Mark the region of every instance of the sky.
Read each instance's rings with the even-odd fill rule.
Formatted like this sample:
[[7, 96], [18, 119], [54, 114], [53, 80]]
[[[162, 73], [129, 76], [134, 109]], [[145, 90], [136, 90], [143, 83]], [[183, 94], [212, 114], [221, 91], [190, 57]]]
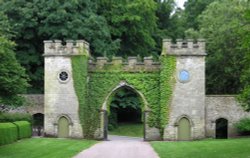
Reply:
[[185, 2], [186, 1], [188, 0], [175, 0], [176, 3], [178, 7], [183, 8], [183, 6]]

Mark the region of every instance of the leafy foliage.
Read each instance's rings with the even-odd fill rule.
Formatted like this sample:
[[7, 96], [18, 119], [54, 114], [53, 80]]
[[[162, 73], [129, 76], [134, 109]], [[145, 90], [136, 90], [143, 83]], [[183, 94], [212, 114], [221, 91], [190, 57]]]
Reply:
[[161, 119], [160, 117], [161, 125], [161, 129], [164, 129], [164, 127], [168, 121], [169, 112], [168, 105], [172, 104], [171, 103], [173, 88], [175, 84], [175, 80], [174, 75], [176, 68], [176, 58], [173, 56], [161, 56], [161, 65], [162, 63], [160, 78], [160, 97], [161, 115]]
[[244, 118], [240, 120], [240, 121], [235, 124], [235, 126], [240, 133], [243, 134], [248, 134], [249, 136], [250, 132], [250, 118]]
[[111, 35], [105, 18], [96, 14], [95, 3], [89, 0], [60, 1], [54, 0], [50, 1], [44, 0], [37, 0], [31, 1], [25, 0], [9, 1], [5, 0], [0, 2], [0, 8], [8, 18], [11, 26], [15, 26], [12, 30], [17, 34], [12, 38], [17, 44], [17, 57], [20, 62], [26, 69], [31, 80], [30, 84], [32, 85], [29, 90], [30, 93], [41, 93], [43, 90], [43, 40], [54, 39], [60, 39], [64, 40], [69, 39], [85, 39], [91, 43], [91, 50], [94, 55], [102, 55], [105, 53], [110, 54], [114, 54], [118, 48], [118, 43], [115, 41], [111, 41]]
[[[73, 70], [74, 87], [75, 87], [78, 98], [80, 104], [79, 109], [80, 118], [84, 135], [91, 138], [96, 131], [99, 126], [100, 119], [99, 112], [106, 98], [111, 91], [118, 85], [120, 81], [126, 81], [127, 83], [135, 88], [135, 90], [141, 92], [145, 97], [148, 103], [148, 107], [149, 107], [151, 111], [148, 118], [148, 122], [147, 122], [150, 127], [163, 128], [167, 121], [168, 113], [168, 106], [170, 103], [172, 92], [172, 85], [168, 84], [174, 84], [173, 80], [170, 76], [174, 73], [175, 67], [175, 58], [167, 56], [168, 57], [163, 57], [165, 62], [163, 63], [164, 73], [160, 74], [159, 71], [151, 72], [146, 72], [142, 71], [134, 73], [126, 72], [122, 71], [121, 66], [123, 65], [108, 65], [103, 69], [97, 70], [88, 73], [88, 86], [86, 85], [87, 81], [87, 61], [84, 55], [81, 57], [72, 58]], [[145, 108], [145, 105], [141, 106], [141, 108], [144, 112]], [[161, 80], [164, 80], [163, 84], [160, 89]], [[120, 95], [124, 95], [128, 93], [120, 92]], [[107, 108], [110, 109], [110, 104], [109, 104]], [[108, 98], [111, 100], [113, 98]], [[113, 95], [109, 96], [113, 97]], [[113, 99], [116, 100], [117, 98]]]
[[155, 47], [155, 41], [152, 36], [155, 31], [157, 27], [156, 23], [157, 19], [155, 15], [156, 9], [156, 3], [152, 0], [131, 0], [125, 1], [121, 0], [113, 1], [107, 0], [103, 0], [99, 2], [99, 7], [98, 9], [100, 14], [104, 15], [107, 20], [110, 27], [112, 38], [113, 40], [118, 39], [120, 42], [120, 53], [117, 55], [126, 56], [136, 55], [147, 56]]
[[[82, 125], [82, 129], [85, 129], [86, 127], [85, 123], [86, 124], [91, 123], [89, 122], [84, 122], [86, 119], [86, 121], [90, 120], [87, 118], [90, 117], [84, 114], [92, 111], [92, 105], [89, 105], [86, 99], [87, 97], [87, 84], [86, 86], [87, 80], [87, 60], [88, 58], [86, 54], [84, 54], [80, 56], [73, 56], [71, 59], [72, 62], [73, 76], [74, 81], [73, 82], [78, 100], [79, 104], [79, 112], [80, 120]], [[83, 133], [85, 134], [85, 130]]]
[[[127, 56], [135, 55], [146, 56], [152, 55], [157, 56], [160, 52], [163, 38], [175, 36], [178, 31], [174, 32], [175, 28], [175, 22], [170, 27], [171, 21], [171, 13], [174, 8], [174, 0], [130, 0], [126, 1], [120, 0], [115, 1], [107, 0], [100, 0], [96, 1], [86, 0], [77, 0], [71, 1], [59, 0], [61, 1], [53, 0], [49, 1], [45, 0], [35, 0], [31, 1], [27, 0], [1, 0], [0, 5], [1, 15], [2, 19], [8, 20], [11, 27], [1, 27], [6, 29], [2, 32], [10, 32], [12, 38], [17, 44], [16, 54], [19, 61], [26, 69], [30, 80], [31, 87], [28, 88], [28, 93], [43, 93], [43, 40], [56, 39], [66, 40], [69, 39], [84, 39], [90, 43], [92, 56], [106, 56], [110, 57], [114, 55]], [[0, 25], [6, 26], [8, 24], [0, 21]]]
[[185, 18], [186, 24], [185, 22], [186, 28], [186, 29], [193, 28], [191, 29], [198, 30], [199, 28], [199, 23], [198, 18], [201, 13], [205, 10], [206, 10], [207, 6], [215, 0], [188, 0], [184, 5], [185, 9], [184, 12]]
[[200, 17], [200, 30], [201, 34], [207, 41], [207, 51], [208, 55], [207, 59], [206, 72], [207, 93], [212, 94], [235, 94], [239, 92], [242, 86], [241, 86], [239, 77], [242, 73], [244, 52], [246, 51], [242, 46], [242, 40], [238, 33], [242, 27], [243, 17], [245, 10], [245, 2], [243, 1], [240, 2], [236, 0], [230, 1], [224, 0], [216, 1], [210, 4]]
[[27, 81], [28, 79], [27, 75], [25, 73], [25, 69], [20, 65], [16, 59], [14, 51], [13, 52], [14, 47], [14, 43], [5, 38], [5, 37], [0, 35], [0, 57], [1, 61], [0, 66], [0, 75], [1, 73], [0, 80], [0, 104], [13, 105], [22, 105], [24, 99], [20, 96], [17, 95], [25, 92], [28, 85]]
[[250, 39], [250, 33], [249, 35], [250, 27], [250, 1], [248, 1], [247, 8], [243, 17], [243, 24], [240, 30], [240, 36], [242, 40], [243, 47], [245, 51], [244, 52], [243, 68], [241, 76], [241, 83], [243, 87], [239, 96], [239, 99], [242, 104], [242, 105], [248, 112], [250, 109], [250, 62], [249, 64], [250, 58], [250, 45], [249, 47]]
[[119, 90], [118, 91], [112, 99], [111, 104], [110, 106], [114, 108], [123, 108], [130, 107], [134, 109], [140, 109], [140, 104], [141, 104], [140, 100], [137, 95], [137, 94], [130, 90], [125, 88], [123, 88]]
[[118, 127], [118, 123], [123, 122], [137, 123], [142, 121], [141, 114], [143, 109], [141, 107], [143, 104], [142, 99], [132, 90], [126, 87], [121, 87], [123, 88], [118, 89], [111, 99], [109, 116], [109, 122], [108, 120], [109, 126], [108, 124], [109, 129], [113, 129]]

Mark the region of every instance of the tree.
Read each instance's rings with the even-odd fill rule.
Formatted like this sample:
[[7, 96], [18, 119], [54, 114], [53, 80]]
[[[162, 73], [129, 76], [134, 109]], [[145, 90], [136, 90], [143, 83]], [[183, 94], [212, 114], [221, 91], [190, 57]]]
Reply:
[[175, 31], [177, 27], [175, 26], [177, 26], [175, 18], [172, 18], [175, 16], [171, 16], [172, 12], [173, 12], [175, 7], [175, 3], [174, 0], [156, 0], [157, 6], [156, 15], [158, 19], [157, 20], [157, 28], [153, 36], [156, 42], [155, 54], [159, 54], [161, 53], [162, 45], [162, 40], [165, 38], [173, 38], [177, 36]]
[[156, 3], [152, 0], [119, 0], [115, 1], [109, 0], [100, 0], [98, 6], [98, 13], [104, 16], [107, 20], [111, 31], [112, 39], [115, 40], [120, 40], [120, 49], [118, 55], [124, 56], [139, 55], [144, 56], [148, 56], [153, 49], [155, 49], [155, 41], [153, 37], [154, 32], [156, 31], [157, 27], [156, 23], [157, 19], [155, 15], [156, 9], [157, 8]]
[[238, 94], [242, 86], [241, 86], [239, 77], [242, 72], [243, 65], [242, 61], [244, 56], [245, 48], [242, 47], [242, 40], [240, 37], [239, 31], [242, 29], [243, 16], [245, 11], [245, 2], [243, 1], [234, 0], [230, 1], [226, 0], [219, 0], [221, 1], [216, 1], [210, 4], [205, 11], [201, 14], [200, 19], [200, 32], [202, 36], [206, 39], [208, 56], [206, 62], [206, 81], [207, 93], [212, 94]]
[[115, 54], [119, 46], [117, 41], [112, 41], [108, 26], [105, 18], [96, 14], [96, 8], [95, 3], [90, 0], [72, 0], [74, 1], [54, 0], [49, 1], [45, 0], [35, 0], [31, 1], [27, 0], [18, 0], [14, 1], [4, 0], [0, 2], [0, 9], [6, 14], [10, 21], [10, 23], [13, 27], [13, 31], [16, 32], [16, 36], [12, 38], [17, 44], [17, 58], [26, 69], [31, 80], [30, 83], [33, 86], [29, 88], [29, 93], [39, 93], [43, 92], [43, 40], [56, 39], [66, 40], [67, 39], [84, 39], [90, 42], [92, 55], [101, 56], [105, 54]]
[[25, 92], [27, 87], [28, 87], [28, 83], [27, 82], [28, 78], [25, 72], [25, 70], [18, 62], [15, 57], [14, 46], [16, 45], [7, 38], [13, 37], [13, 32], [11, 32], [11, 26], [9, 22], [7, 17], [2, 13], [0, 11], [0, 61], [1, 59], [0, 66], [0, 104], [9, 105], [14, 105], [18, 106], [22, 105], [22, 104], [24, 100], [22, 97], [18, 96], [18, 94]]
[[28, 85], [27, 81], [28, 79], [27, 75], [25, 74], [25, 70], [18, 62], [15, 57], [15, 52], [13, 51], [14, 49], [15, 44], [9, 40], [8, 39], [7, 37], [11, 37], [12, 36], [10, 32], [10, 26], [6, 17], [1, 12], [0, 14], [0, 61], [1, 59], [0, 66], [0, 104], [9, 105], [14, 105], [18, 106], [22, 105], [23, 101], [24, 101], [22, 97], [18, 96], [18, 94], [25, 92]]
[[206, 9], [208, 5], [214, 1], [216, 0], [189, 0], [184, 4], [185, 10], [184, 9], [185, 19], [185, 25], [186, 29], [193, 28], [191, 29], [197, 30], [199, 29], [198, 18], [199, 15]]
[[240, 32], [241, 37], [243, 44], [242, 42], [245, 51], [244, 53], [243, 68], [242, 73], [240, 78], [241, 80], [242, 87], [243, 87], [239, 96], [239, 99], [242, 104], [241, 104], [244, 108], [245, 110], [250, 111], [250, 44], [249, 46], [250, 40], [250, 36], [249, 32], [250, 30], [250, 0], [247, 5], [247, 9], [244, 15], [243, 20], [242, 26]]

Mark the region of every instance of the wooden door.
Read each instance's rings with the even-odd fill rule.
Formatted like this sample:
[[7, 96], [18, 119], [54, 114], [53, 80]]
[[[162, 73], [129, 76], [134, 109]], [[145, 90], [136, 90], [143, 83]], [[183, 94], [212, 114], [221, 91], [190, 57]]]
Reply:
[[65, 138], [69, 137], [69, 122], [67, 118], [63, 116], [63, 117], [60, 118], [58, 124], [58, 137], [61, 138]]
[[187, 118], [183, 117], [184, 118], [180, 119], [178, 129], [178, 140], [190, 140], [191, 136], [190, 122], [189, 121]]

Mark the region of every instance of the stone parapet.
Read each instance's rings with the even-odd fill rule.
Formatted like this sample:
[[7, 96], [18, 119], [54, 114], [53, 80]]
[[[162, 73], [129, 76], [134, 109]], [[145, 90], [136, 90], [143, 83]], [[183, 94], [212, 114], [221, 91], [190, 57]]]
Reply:
[[203, 39], [199, 39], [196, 41], [195, 41], [192, 39], [183, 40], [181, 39], [177, 39], [175, 44], [171, 39], [165, 39], [164, 38], [163, 43], [162, 55], [187, 55], [204, 56], [206, 55], [205, 50], [205, 40]]
[[44, 56], [62, 56], [79, 55], [89, 55], [89, 43], [84, 40], [75, 40], [77, 41], [71, 40], [67, 40], [65, 44], [60, 40], [46, 40], [48, 41], [44, 41]]
[[90, 72], [95, 71], [101, 71], [103, 70], [108, 71], [104, 68], [106, 68], [114, 66], [114, 68], [118, 68], [123, 71], [133, 72], [142, 71], [156, 71], [160, 70], [160, 62], [155, 62], [152, 57], [144, 57], [143, 61], [139, 61], [137, 57], [129, 57], [126, 59], [121, 58], [123, 57], [113, 57], [112, 60], [110, 60], [106, 57], [97, 57], [96, 60], [90, 59], [89, 60], [89, 70]]

